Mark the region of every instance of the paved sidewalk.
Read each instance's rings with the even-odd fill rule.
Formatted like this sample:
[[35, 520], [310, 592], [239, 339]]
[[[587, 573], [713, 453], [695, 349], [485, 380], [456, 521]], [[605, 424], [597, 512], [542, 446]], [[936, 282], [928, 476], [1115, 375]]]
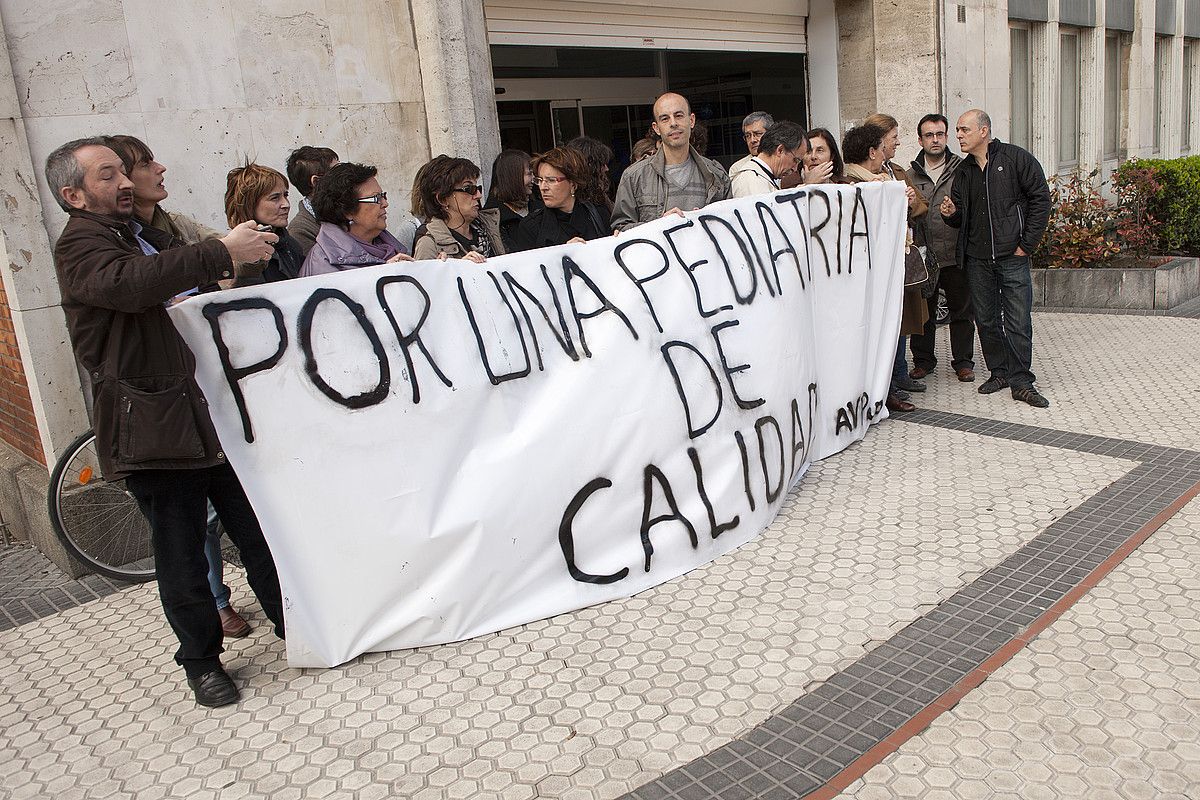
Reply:
[[[1037, 314], [1038, 381], [1055, 405], [1042, 412], [937, 373], [917, 415], [880, 425], [865, 442], [812, 468], [764, 535], [701, 569], [637, 596], [466, 642], [362, 657], [335, 670], [290, 670], [237, 570], [231, 570], [235, 604], [248, 610], [256, 632], [230, 644], [225, 658], [244, 690], [240, 706], [212, 711], [196, 708], [168, 656], [174, 648], [152, 584], [132, 587], [0, 633], [0, 798], [310, 798], [616, 798], [718, 798], [831, 796], [886, 797], [1029, 797], [1200, 796], [1198, 587], [1200, 500], [1176, 514], [1185, 494], [1200, 482], [1200, 396], [1193, 373], [1200, 360], [1200, 321], [1165, 317]], [[1116, 570], [1019, 653], [1026, 631], [1067, 603], [1096, 567], [1114, 563]], [[1150, 538], [1122, 562], [1131, 536]]]

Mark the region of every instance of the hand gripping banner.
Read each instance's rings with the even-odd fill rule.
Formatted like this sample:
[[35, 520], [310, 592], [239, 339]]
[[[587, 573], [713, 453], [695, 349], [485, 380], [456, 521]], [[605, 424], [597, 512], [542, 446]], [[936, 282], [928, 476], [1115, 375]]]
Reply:
[[285, 602], [289, 664], [299, 667], [339, 665], [361, 653], [461, 640], [632, 594], [675, 578], [756, 537], [773, 519], [791, 486], [813, 461], [840, 452], [883, 416], [901, 314], [906, 205], [902, 183], [807, 187], [725, 202], [596, 241], [493, 258], [481, 265], [459, 260], [394, 264], [197, 296], [171, 309], [172, 318], [196, 356], [198, 377], [227, 455], [258, 514], [278, 566]]

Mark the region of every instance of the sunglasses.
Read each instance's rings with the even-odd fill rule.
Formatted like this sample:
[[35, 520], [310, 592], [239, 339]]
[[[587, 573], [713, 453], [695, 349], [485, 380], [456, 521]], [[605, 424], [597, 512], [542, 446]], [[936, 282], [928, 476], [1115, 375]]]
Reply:
[[467, 184], [460, 187], [456, 187], [451, 191], [471, 195], [482, 194], [483, 190], [482, 185], [471, 184]]
[[378, 193], [370, 196], [356, 199], [358, 203], [370, 203], [381, 204], [382, 202], [387, 200], [387, 192], [382, 191]]

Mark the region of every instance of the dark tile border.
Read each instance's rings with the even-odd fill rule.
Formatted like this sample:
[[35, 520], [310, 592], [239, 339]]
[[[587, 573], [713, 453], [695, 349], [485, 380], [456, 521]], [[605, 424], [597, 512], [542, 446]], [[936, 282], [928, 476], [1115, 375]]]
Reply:
[[115, 581], [96, 574], [86, 575], [77, 580], [70, 579], [33, 547], [23, 544], [13, 544], [0, 550], [0, 631], [8, 630], [112, 594], [133, 585]]
[[740, 738], [625, 795], [629, 800], [706, 800], [767, 797], [773, 798], [832, 797], [954, 704], [1042, 630], [1200, 490], [1200, 452], [922, 409], [902, 417], [905, 422], [1137, 461], [1136, 467], [1046, 528], [1030, 542], [875, 649]]

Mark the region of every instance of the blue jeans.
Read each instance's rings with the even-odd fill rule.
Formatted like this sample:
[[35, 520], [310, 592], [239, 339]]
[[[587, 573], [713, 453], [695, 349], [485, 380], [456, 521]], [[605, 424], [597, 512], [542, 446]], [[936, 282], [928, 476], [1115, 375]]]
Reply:
[[1013, 255], [993, 261], [966, 257], [966, 264], [972, 303], [985, 362], [993, 377], [1005, 378], [1014, 390], [1033, 386], [1035, 377], [1031, 370], [1032, 356], [1032, 284], [1029, 257]]
[[907, 337], [903, 335], [899, 337], [898, 344], [894, 360], [891, 382], [891, 390], [899, 388], [898, 383], [903, 382], [907, 382], [909, 375], [909, 370], [906, 355], [906, 343]]
[[223, 563], [220, 546], [221, 535], [218, 526], [218, 516], [210, 501], [207, 507], [207, 524], [204, 548], [205, 555], [209, 566], [207, 578], [210, 589], [218, 610], [228, 607], [231, 593], [229, 587], [223, 583]]

